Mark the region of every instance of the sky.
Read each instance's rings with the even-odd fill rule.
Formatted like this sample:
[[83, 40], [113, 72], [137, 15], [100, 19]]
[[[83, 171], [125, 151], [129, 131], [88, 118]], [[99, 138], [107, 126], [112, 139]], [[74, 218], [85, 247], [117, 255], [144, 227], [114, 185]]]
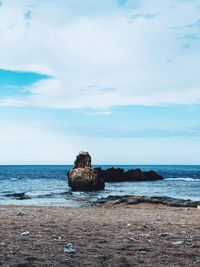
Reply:
[[24, 0], [0, 0], [0, 160], [0, 164], [72, 164], [78, 152], [84, 150], [91, 154], [93, 164], [200, 164], [200, 0]]

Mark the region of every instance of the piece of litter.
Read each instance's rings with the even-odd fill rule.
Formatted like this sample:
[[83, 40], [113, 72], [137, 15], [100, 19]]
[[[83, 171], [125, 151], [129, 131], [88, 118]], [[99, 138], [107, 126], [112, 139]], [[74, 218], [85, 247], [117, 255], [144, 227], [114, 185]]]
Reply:
[[69, 253], [74, 253], [72, 254], [76, 253], [76, 251], [73, 244], [72, 243], [68, 243], [70, 244], [65, 245], [64, 250], [64, 252]]
[[26, 232], [22, 232], [21, 235], [23, 236], [27, 236], [31, 233], [28, 231], [24, 231]]
[[199, 259], [194, 262], [192, 263], [195, 264], [200, 263], [200, 260]]
[[141, 249], [140, 254], [144, 254], [142, 255], [146, 254], [146, 251], [142, 250]]
[[184, 243], [184, 241], [175, 241], [177, 242], [172, 242], [173, 245], [180, 245]]

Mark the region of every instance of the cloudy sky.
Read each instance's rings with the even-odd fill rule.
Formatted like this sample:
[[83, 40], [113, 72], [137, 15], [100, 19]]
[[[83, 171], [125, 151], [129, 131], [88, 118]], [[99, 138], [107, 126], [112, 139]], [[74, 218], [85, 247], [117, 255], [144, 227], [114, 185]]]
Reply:
[[81, 150], [89, 151], [93, 158], [93, 164], [200, 164], [200, 0], [29, 0], [0, 0], [0, 160], [0, 164], [72, 164], [76, 154]]

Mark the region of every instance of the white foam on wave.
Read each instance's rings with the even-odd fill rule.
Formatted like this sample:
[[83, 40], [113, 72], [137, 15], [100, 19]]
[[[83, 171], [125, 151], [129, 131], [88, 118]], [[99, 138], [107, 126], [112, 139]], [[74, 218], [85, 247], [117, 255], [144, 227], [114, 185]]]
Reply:
[[13, 178], [9, 178], [10, 180], [15, 181], [19, 180], [19, 178], [11, 177]]
[[174, 178], [170, 177], [172, 178], [165, 178], [165, 180], [172, 181], [191, 181], [191, 182], [195, 181], [195, 182], [199, 181], [200, 183], [200, 179], [197, 179], [189, 177], [178, 177]]

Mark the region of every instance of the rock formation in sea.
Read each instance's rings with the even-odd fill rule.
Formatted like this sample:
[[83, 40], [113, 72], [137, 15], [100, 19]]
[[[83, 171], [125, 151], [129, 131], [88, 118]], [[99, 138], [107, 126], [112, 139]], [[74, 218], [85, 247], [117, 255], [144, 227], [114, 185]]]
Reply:
[[122, 168], [109, 168], [105, 170], [103, 170], [100, 168], [96, 168], [97, 171], [100, 177], [101, 178], [106, 182], [115, 182], [134, 181], [148, 181], [161, 180], [164, 178], [155, 172], [156, 171], [151, 170], [146, 172], [147, 171], [142, 171], [139, 169], [132, 169], [125, 172], [124, 171]]
[[81, 151], [77, 156], [74, 165], [73, 169], [68, 172], [68, 184], [72, 189], [74, 191], [94, 191], [103, 190], [105, 186], [103, 179], [100, 176], [97, 170], [93, 169], [91, 165], [91, 157], [88, 152], [85, 152]]

